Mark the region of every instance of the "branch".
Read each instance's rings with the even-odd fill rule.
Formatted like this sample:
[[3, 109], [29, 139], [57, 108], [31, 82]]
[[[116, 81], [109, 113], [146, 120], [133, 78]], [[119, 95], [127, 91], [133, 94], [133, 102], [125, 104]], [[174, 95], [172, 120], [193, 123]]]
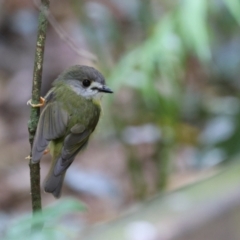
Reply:
[[[42, 5], [40, 9], [39, 20], [36, 48], [35, 57], [34, 69], [33, 74], [32, 99], [32, 103], [35, 104], [39, 103], [41, 87], [42, 75], [43, 60], [44, 54], [44, 50], [46, 35], [47, 24], [48, 22], [46, 17], [44, 13], [49, 7], [49, 0], [41, 0]], [[32, 209], [33, 213], [37, 211], [41, 211], [42, 208], [41, 203], [40, 180], [40, 164], [32, 164], [30, 159], [29, 165], [30, 169], [31, 195], [32, 201]], [[30, 157], [32, 156], [32, 150], [33, 142], [40, 114], [40, 109], [31, 107], [30, 118], [28, 125], [29, 135], [29, 140], [31, 148]]]

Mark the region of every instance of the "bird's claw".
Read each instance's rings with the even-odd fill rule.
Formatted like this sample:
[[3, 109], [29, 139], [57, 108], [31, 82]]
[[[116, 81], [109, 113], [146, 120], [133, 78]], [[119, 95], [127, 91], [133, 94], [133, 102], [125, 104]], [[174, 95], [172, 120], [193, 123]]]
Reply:
[[31, 160], [32, 159], [30, 155], [29, 154], [28, 156], [24, 158], [27, 160]]
[[49, 153], [50, 152], [50, 148], [49, 150], [48, 148], [44, 150], [43, 154], [45, 155]]
[[44, 106], [45, 102], [46, 102], [45, 98], [41, 97], [40, 98], [40, 103], [38, 104], [32, 104], [31, 100], [32, 101], [31, 99], [27, 101], [27, 105], [31, 105], [33, 107], [40, 107]]

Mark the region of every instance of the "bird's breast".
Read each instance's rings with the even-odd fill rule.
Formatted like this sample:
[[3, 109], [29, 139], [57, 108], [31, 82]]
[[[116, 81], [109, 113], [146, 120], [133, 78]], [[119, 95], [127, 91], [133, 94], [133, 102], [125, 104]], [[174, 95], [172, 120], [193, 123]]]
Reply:
[[87, 99], [77, 94], [69, 88], [65, 88], [60, 90], [57, 95], [57, 100], [61, 102], [62, 106], [64, 109], [68, 114], [70, 118], [70, 120], [69, 124], [72, 125], [79, 123], [83, 124], [86, 126], [91, 126], [96, 125], [98, 121], [100, 116], [101, 110], [100, 100], [98, 99]]

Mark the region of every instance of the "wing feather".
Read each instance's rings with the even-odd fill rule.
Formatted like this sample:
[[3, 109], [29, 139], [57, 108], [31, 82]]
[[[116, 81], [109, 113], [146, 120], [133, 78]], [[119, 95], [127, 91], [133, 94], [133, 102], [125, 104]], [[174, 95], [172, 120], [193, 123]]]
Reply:
[[62, 150], [61, 155], [57, 161], [54, 170], [54, 174], [57, 175], [61, 174], [62, 173], [70, 166], [78, 152], [86, 146], [91, 132], [90, 130], [86, 130], [81, 133], [76, 134], [71, 132], [66, 138], [65, 137], [64, 144]]
[[52, 100], [53, 101], [49, 101], [44, 109], [41, 114], [38, 125], [36, 134], [34, 140], [32, 152], [32, 162], [34, 163], [39, 162], [49, 142], [50, 141], [58, 138], [63, 136], [65, 135], [69, 117], [66, 111], [62, 109], [61, 104], [56, 101]]

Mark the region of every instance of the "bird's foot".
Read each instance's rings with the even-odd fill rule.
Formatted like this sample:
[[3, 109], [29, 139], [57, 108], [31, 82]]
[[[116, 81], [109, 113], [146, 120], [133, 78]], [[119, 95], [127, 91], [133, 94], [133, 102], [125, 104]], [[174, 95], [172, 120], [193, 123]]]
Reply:
[[24, 158], [27, 160], [31, 160], [31, 156], [29, 155], [26, 157]]
[[49, 153], [50, 152], [50, 148], [49, 150], [48, 148], [44, 150], [43, 154], [45, 155]]
[[46, 102], [45, 98], [41, 97], [40, 98], [40, 103], [38, 104], [32, 104], [31, 100], [32, 101], [31, 99], [27, 101], [27, 105], [31, 105], [33, 107], [40, 107], [44, 106], [45, 102]]

